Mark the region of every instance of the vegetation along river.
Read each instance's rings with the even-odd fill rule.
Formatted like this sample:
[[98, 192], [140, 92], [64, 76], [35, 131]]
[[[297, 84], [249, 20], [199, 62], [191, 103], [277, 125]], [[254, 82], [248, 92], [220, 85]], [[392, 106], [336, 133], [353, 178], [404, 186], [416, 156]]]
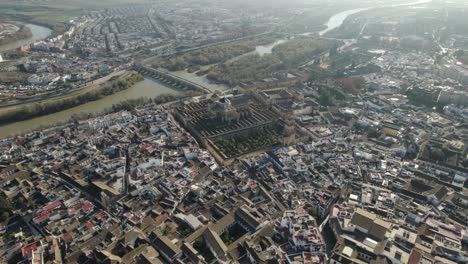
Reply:
[[[75, 114], [86, 113], [99, 113], [109, 108], [114, 104], [131, 99], [136, 99], [142, 97], [154, 98], [160, 95], [169, 93], [176, 94], [178, 91], [151, 79], [146, 79], [140, 82], [128, 89], [106, 97], [96, 101], [91, 102], [59, 112], [7, 125], [0, 126], [0, 138], [15, 134], [24, 133], [42, 126], [48, 126], [68, 120]], [[32, 38], [15, 42], [8, 45], [0, 46], [0, 51], [3, 51], [16, 48], [22, 45], [30, 44], [35, 41], [47, 38], [51, 33], [51, 29], [31, 24], [27, 24], [31, 29], [33, 36]], [[189, 73], [185, 71], [171, 72], [173, 74], [204, 86], [213, 91], [227, 89], [228, 87], [224, 85], [214, 84], [207, 80], [205, 76], [198, 76], [194, 73]], [[340, 26], [344, 21], [349, 16], [362, 11], [368, 10], [373, 8], [359, 8], [338, 13], [332, 16], [326, 24], [327, 28], [319, 33], [321, 35]], [[285, 40], [279, 40], [268, 45], [258, 46], [255, 51], [261, 55], [271, 53], [272, 48], [281, 43], [285, 42]], [[393, 5], [389, 7], [403, 6], [428, 3], [433, 0], [421, 0], [404, 4]]]
[[20, 40], [7, 44], [0, 46], [0, 52], [2, 52], [18, 48], [24, 45], [28, 45], [41, 40], [45, 39], [51, 35], [52, 31], [51, 29], [42, 26], [31, 24], [26, 24], [28, 23], [24, 24], [31, 29], [32, 36], [29, 38]]
[[171, 87], [151, 79], [148, 78], [127, 89], [101, 99], [71, 108], [66, 110], [43, 116], [6, 125], [0, 126], [0, 138], [6, 137], [11, 135], [23, 133], [36, 129], [42, 126], [48, 126], [69, 120], [74, 114], [79, 114], [84, 113], [86, 114], [99, 113], [109, 108], [113, 105], [130, 99], [137, 99], [142, 97], [153, 98], [163, 94], [178, 94], [179, 92]]

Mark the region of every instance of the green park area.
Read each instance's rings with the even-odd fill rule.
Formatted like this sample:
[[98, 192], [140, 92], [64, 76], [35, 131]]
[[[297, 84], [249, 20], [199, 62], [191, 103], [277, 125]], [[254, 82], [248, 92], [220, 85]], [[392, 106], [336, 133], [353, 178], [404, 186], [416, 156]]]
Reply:
[[152, 64], [154, 68], [162, 67], [172, 71], [183, 70], [189, 68], [196, 68], [217, 63], [221, 63], [241, 55], [254, 51], [256, 46], [269, 44], [275, 40], [275, 36], [271, 35], [264, 36], [251, 39], [235, 41], [211, 46], [187, 52], [168, 58], [155, 60]]
[[263, 55], [255, 54], [244, 56], [236, 60], [226, 62], [211, 68], [208, 73], [207, 77], [212, 80], [228, 84], [234, 86], [240, 83], [245, 83], [252, 82], [271, 77], [272, 74], [278, 71], [285, 71], [299, 66], [312, 60], [321, 53], [327, 50], [333, 45], [335, 41], [321, 39], [299, 38], [285, 42], [274, 47], [271, 54], [265, 54]]

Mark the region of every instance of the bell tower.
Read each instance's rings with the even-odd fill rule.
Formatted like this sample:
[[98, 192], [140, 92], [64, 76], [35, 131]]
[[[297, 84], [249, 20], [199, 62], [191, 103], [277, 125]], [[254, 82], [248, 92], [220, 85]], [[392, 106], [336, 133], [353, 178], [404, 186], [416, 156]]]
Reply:
[[296, 131], [295, 122], [292, 116], [290, 115], [288, 115], [286, 119], [285, 117], [284, 123], [283, 136], [283, 144], [284, 146], [288, 146], [294, 144], [296, 140]]

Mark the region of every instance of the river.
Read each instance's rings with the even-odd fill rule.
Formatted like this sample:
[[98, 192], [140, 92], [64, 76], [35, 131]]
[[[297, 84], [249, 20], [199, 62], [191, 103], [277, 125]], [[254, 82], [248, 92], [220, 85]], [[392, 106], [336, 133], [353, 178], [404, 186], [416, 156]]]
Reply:
[[209, 90], [213, 92], [217, 91], [221, 91], [229, 89], [229, 86], [222, 84], [215, 83], [209, 80], [206, 76], [206, 75], [199, 76], [194, 72], [191, 73], [186, 70], [180, 70], [182, 71], [177, 71], [169, 72], [173, 75], [190, 81], [197, 84], [205, 87]]
[[[390, 5], [379, 6], [353, 9], [340, 12], [330, 17], [326, 24], [326, 29], [319, 32], [320, 37], [321, 36], [332, 30], [337, 28], [341, 26], [345, 20], [345, 19], [354, 14], [365, 11], [370, 10], [377, 8], [390, 7], [399, 7], [415, 5], [429, 3], [433, 0], [419, 0], [413, 2]], [[175, 71], [170, 73], [193, 82], [206, 87], [212, 91], [221, 91], [230, 88], [226, 85], [213, 83], [205, 77], [207, 75], [199, 76], [194, 73], [190, 73], [185, 70], [181, 71]], [[234, 61], [240, 58], [251, 54], [258, 53], [259, 55], [263, 55], [271, 53], [273, 48], [277, 45], [283, 43], [287, 41], [286, 39], [281, 39], [266, 45], [260, 45], [256, 47], [255, 51], [249, 52], [236, 57], [227, 61]], [[302, 34], [300, 34], [305, 36], [313, 34], [315, 32], [307, 32]], [[210, 67], [203, 67], [203, 71], [204, 70]]]
[[131, 99], [137, 99], [141, 97], [154, 98], [162, 94], [177, 94], [181, 92], [172, 88], [153, 79], [146, 78], [144, 80], [127, 89], [101, 99], [96, 101], [94, 101], [55, 113], [39, 117], [2, 126], [0, 126], [0, 138], [6, 137], [11, 135], [24, 133], [43, 126], [49, 126], [69, 120], [74, 114], [87, 113], [99, 113], [109, 108], [114, 104]]
[[[146, 97], [153, 98], [159, 95], [167, 93], [177, 93], [179, 92], [166, 85], [164, 85], [154, 80], [146, 79], [145, 80], [128, 89], [102, 99], [52, 114], [3, 126], [0, 126], [0, 138], [15, 134], [24, 133], [42, 126], [48, 126], [65, 121], [71, 118], [73, 114], [84, 113], [94, 113], [101, 112], [113, 105], [128, 99], [134, 99], [142, 97]], [[332, 16], [326, 24], [327, 28], [319, 33], [322, 35], [342, 25], [345, 19], [351, 15], [364, 11], [380, 7], [395, 7], [406, 6], [429, 3], [433, 0], [419, 0], [419, 1], [402, 4], [354, 9], [338, 13]], [[228, 85], [211, 83], [205, 76], [198, 76], [194, 73], [189, 73], [185, 71], [170, 72], [175, 75], [206, 87], [212, 91], [220, 91], [229, 89]], [[32, 43], [35, 41], [46, 38], [51, 34], [51, 30], [40, 26], [28, 24], [31, 28], [33, 35], [31, 39], [20, 41], [0, 47], [0, 51], [13, 48]], [[270, 44], [257, 46], [255, 51], [261, 55], [271, 53], [274, 46], [287, 41], [288, 40], [278, 40]], [[310, 35], [310, 32], [302, 35]]]
[[288, 40], [285, 39], [279, 39], [281, 40], [276, 40], [275, 42], [265, 45], [263, 45], [257, 46], [254, 52], [258, 53], [259, 55], [263, 55], [272, 53], [272, 49], [277, 45], [284, 43]]
[[341, 26], [346, 18], [354, 14], [372, 9], [374, 7], [368, 7], [366, 8], [359, 8], [351, 10], [344, 11], [332, 16], [327, 22], [326, 24], [325, 24], [327, 28], [319, 32], [319, 35], [323, 35], [328, 32], [332, 30]]
[[[415, 5], [424, 4], [432, 2], [434, 0], [417, 0], [419, 1], [414, 1], [407, 3], [388, 5], [376, 6], [372, 7], [358, 8], [344, 11], [336, 14], [330, 17], [328, 21], [326, 23], [326, 29], [323, 30], [319, 32], [320, 37], [321, 36], [332, 30], [336, 29], [342, 25], [346, 18], [357, 13], [370, 10], [377, 8], [381, 8], [390, 7], [388, 8], [397, 7], [401, 7]], [[305, 36], [313, 34], [315, 32], [307, 32], [300, 35], [305, 35]]]
[[26, 23], [25, 25], [28, 26], [31, 30], [32, 35], [31, 37], [26, 39], [20, 40], [4, 45], [0, 46], [0, 52], [2, 52], [18, 48], [24, 45], [28, 45], [41, 40], [45, 39], [51, 35], [52, 31], [51, 29], [42, 26], [31, 24]]

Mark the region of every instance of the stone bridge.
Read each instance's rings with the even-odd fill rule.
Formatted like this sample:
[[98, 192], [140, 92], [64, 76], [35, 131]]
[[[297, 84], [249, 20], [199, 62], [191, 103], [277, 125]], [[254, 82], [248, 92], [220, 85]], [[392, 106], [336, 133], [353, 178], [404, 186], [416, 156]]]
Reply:
[[174, 75], [168, 72], [150, 67], [142, 65], [136, 65], [132, 68], [145, 76], [153, 77], [154, 78], [178, 88], [185, 91], [193, 91], [200, 90], [206, 93], [212, 93], [209, 89], [203, 86], [186, 79]]

